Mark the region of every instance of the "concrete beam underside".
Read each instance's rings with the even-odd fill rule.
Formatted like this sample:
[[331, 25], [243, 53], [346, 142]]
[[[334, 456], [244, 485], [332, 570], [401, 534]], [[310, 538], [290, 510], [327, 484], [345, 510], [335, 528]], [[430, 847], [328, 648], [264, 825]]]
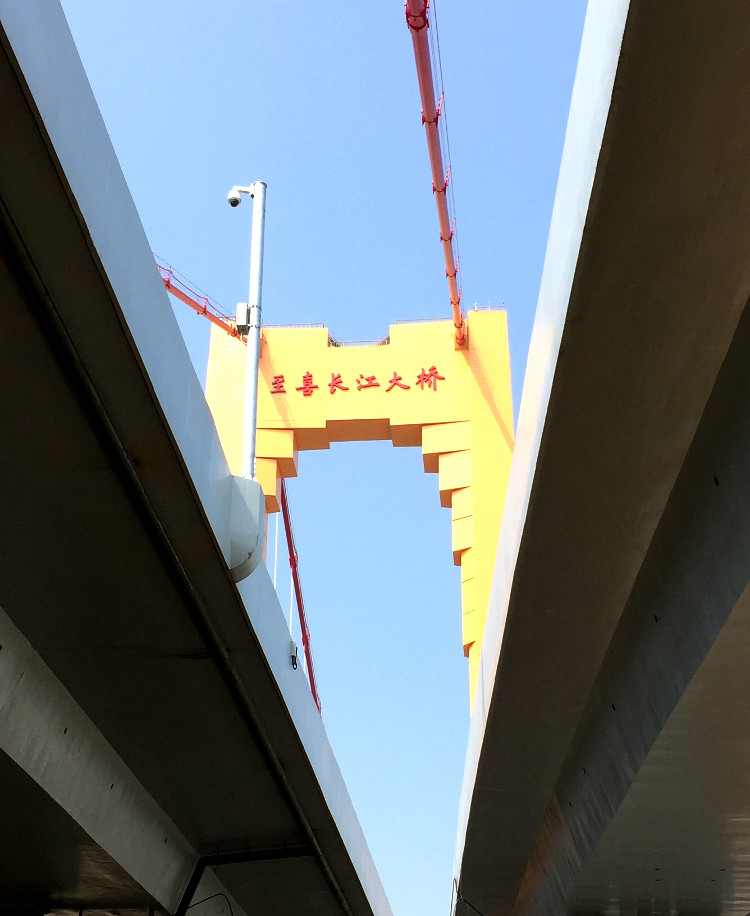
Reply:
[[[7, 752], [0, 756], [0, 776], [23, 789], [30, 803], [5, 829], [27, 835], [26, 854], [37, 857], [32, 883], [15, 881], [11, 857], [0, 863], [0, 903], [87, 908], [105, 883], [112, 902], [120, 893], [173, 910], [193, 861], [203, 854], [310, 844], [313, 857], [218, 867], [197, 892], [223, 887], [240, 910], [250, 904], [283, 913], [391, 913], [303, 675], [290, 669], [284, 617], [263, 569], [236, 585], [230, 576], [232, 480], [203, 396], [58, 4], [0, 2], [0, 106], [8, 117], [0, 157], [0, 288], [5, 312], [0, 346], [3, 392], [0, 414], [4, 437], [0, 522], [4, 556], [0, 579], [2, 609], [45, 685], [27, 696], [21, 675], [9, 683]], [[29, 732], [31, 757], [24, 757], [16, 701], [47, 726]], [[38, 825], [50, 818], [69, 840], [51, 852]], [[162, 868], [141, 861], [129, 838], [137, 834]], [[85, 852], [63, 882], [58, 875], [74, 848]], [[91, 806], [104, 785], [121, 804]], [[157, 833], [173, 858], [160, 859], [151, 848]], [[227, 900], [215, 899], [208, 910], [220, 916]], [[86, 887], [85, 875], [96, 875], [96, 888]], [[50, 741], [62, 725], [62, 742]]]
[[[473, 714], [455, 869], [461, 895], [484, 914], [603, 910], [617, 900], [618, 852], [635, 851], [653, 822], [674, 803], [669, 774], [663, 771], [640, 834], [617, 833], [618, 808], [648, 770], [649, 750], [670, 734], [670, 716], [689, 683], [700, 684], [702, 662], [747, 583], [748, 534], [744, 520], [722, 491], [746, 459], [745, 422], [737, 363], [746, 346], [743, 316], [750, 291], [750, 185], [747, 181], [748, 129], [743, 48], [750, 37], [750, 14], [744, 7], [690, 3], [590, 3], [526, 377], [482, 666], [482, 684]], [[685, 830], [672, 847], [672, 883], [668, 893], [655, 882], [653, 856], [644, 856], [636, 877], [622, 878], [622, 902], [648, 899], [651, 905], [717, 912], [716, 875], [694, 870], [696, 851], [717, 836], [695, 829], [686, 814]], [[713, 846], [725, 859], [724, 909], [747, 912], [750, 902], [743, 860], [724, 843]], [[736, 819], [747, 822], [743, 801], [710, 811], [741, 851]], [[682, 784], [679, 756], [691, 759], [688, 737], [682, 734], [670, 755], [673, 788]], [[727, 737], [727, 746], [744, 755], [745, 747]], [[595, 859], [604, 836], [608, 855]]]

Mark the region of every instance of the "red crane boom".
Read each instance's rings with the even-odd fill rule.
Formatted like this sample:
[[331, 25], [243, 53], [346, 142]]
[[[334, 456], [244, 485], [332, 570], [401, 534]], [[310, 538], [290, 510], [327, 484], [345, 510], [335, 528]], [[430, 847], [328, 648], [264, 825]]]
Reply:
[[465, 338], [465, 325], [460, 305], [461, 293], [457, 284], [458, 261], [454, 258], [453, 241], [455, 226], [450, 224], [447, 201], [447, 191], [451, 172], [445, 173], [438, 126], [438, 121], [441, 114], [442, 98], [436, 105], [431, 56], [428, 38], [429, 22], [427, 16], [430, 0], [405, 0], [406, 18], [412, 39], [422, 105], [422, 120], [425, 127], [432, 174], [433, 190], [437, 205], [441, 242], [446, 266], [457, 346], [463, 345]]

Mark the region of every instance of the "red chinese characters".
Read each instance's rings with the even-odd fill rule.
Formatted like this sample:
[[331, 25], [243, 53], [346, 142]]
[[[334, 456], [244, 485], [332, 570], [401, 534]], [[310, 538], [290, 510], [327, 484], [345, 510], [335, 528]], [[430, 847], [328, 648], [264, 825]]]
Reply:
[[390, 392], [395, 386], [402, 389], [409, 389], [411, 386], [404, 384], [403, 381], [402, 376], [398, 375], [394, 370], [393, 376], [389, 382], [388, 387], [386, 390], [386, 393]]
[[342, 378], [340, 373], [331, 373], [331, 380], [329, 383], [329, 393], [334, 394], [336, 390], [345, 391], [349, 391], [348, 387], [343, 385]]
[[444, 380], [444, 377], [438, 374], [437, 368], [433, 365], [426, 373], [423, 367], [416, 380], [416, 384], [423, 390], [425, 385], [435, 391], [437, 390], [437, 380]]
[[312, 396], [314, 390], [319, 388], [319, 386], [313, 383], [313, 375], [308, 371], [303, 375], [302, 386], [296, 387], [296, 390], [302, 392], [303, 396], [307, 397]]
[[[429, 389], [437, 391], [437, 381], [444, 381], [445, 377], [440, 375], [435, 365], [431, 365], [427, 370], [423, 367], [416, 377], [414, 387], [418, 387], [423, 391]], [[314, 383], [313, 373], [306, 371], [302, 377], [302, 384], [294, 389], [305, 397], [313, 396], [314, 391], [319, 389], [319, 385]], [[329, 382], [327, 383], [329, 394], [333, 395], [337, 392], [348, 392], [351, 388], [344, 383], [343, 374], [331, 372]], [[405, 382], [402, 376], [395, 370], [387, 383], [383, 383], [386, 393], [391, 393], [394, 389], [409, 390], [413, 387]], [[365, 375], [361, 372], [356, 379], [356, 390], [361, 391], [372, 388], [378, 388], [382, 385], [377, 379], [376, 375]], [[270, 387], [270, 394], [286, 394], [284, 374], [273, 375]]]
[[366, 377], [361, 373], [357, 381], [357, 391], [362, 390], [368, 388], [376, 387], [380, 387], [380, 383], [376, 381], [375, 375]]

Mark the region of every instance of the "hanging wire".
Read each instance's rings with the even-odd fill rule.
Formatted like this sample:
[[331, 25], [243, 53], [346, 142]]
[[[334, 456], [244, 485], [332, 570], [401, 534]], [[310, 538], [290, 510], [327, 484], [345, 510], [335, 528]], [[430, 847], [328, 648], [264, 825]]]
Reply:
[[454, 876], [452, 886], [450, 910], [450, 916], [457, 916], [459, 902], [463, 903], [467, 914], [471, 911], [479, 916], [484, 916], [481, 912], [461, 894], [457, 880]]

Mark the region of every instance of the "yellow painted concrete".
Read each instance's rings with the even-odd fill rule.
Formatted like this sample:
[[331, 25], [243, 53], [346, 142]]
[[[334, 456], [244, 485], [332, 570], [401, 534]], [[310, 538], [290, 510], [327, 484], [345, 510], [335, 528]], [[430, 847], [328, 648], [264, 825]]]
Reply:
[[278, 487], [278, 481], [281, 476], [279, 462], [274, 458], [256, 457], [256, 477], [260, 484], [265, 496], [267, 513], [275, 513], [280, 511], [280, 507]]
[[461, 566], [461, 554], [466, 550], [473, 546], [474, 538], [474, 520], [470, 515], [453, 521], [452, 530], [452, 548], [454, 556], [454, 562], [456, 566]]
[[293, 429], [258, 429], [256, 444], [256, 457], [273, 458], [278, 462], [280, 478], [297, 477], [297, 469], [298, 453], [295, 446]]
[[473, 515], [473, 487], [466, 487], [455, 490], [452, 494], [452, 500], [451, 504], [452, 514], [452, 519], [454, 522], [462, 518]]
[[[391, 439], [395, 446], [422, 446], [425, 471], [437, 473], [441, 504], [452, 509], [454, 563], [461, 566], [463, 645], [469, 660], [472, 700], [474, 690], [513, 444], [513, 423], [506, 316], [504, 312], [471, 312], [468, 316], [468, 348], [457, 350], [451, 321], [394, 325], [387, 343], [379, 346], [332, 346], [326, 328], [268, 328], [263, 331], [258, 404], [257, 475], [266, 496], [267, 511], [278, 511], [278, 479], [296, 475], [299, 451], [329, 448], [331, 442]], [[245, 347], [216, 327], [212, 332], [206, 395], [231, 469], [238, 475], [241, 465]]]
[[441, 505], [446, 508], [451, 508], [451, 499], [453, 491], [467, 487], [472, 484], [472, 451], [467, 450], [463, 451], [452, 451], [441, 453], [438, 457], [438, 471], [439, 481], [438, 485], [441, 499]]
[[471, 448], [471, 425], [470, 421], [430, 425], [422, 427], [422, 445], [424, 468], [427, 473], [437, 473], [439, 469], [438, 458], [440, 454], [453, 450], [463, 450]]
[[465, 582], [473, 579], [475, 574], [474, 557], [474, 549], [470, 548], [463, 552], [461, 560], [461, 581]]

